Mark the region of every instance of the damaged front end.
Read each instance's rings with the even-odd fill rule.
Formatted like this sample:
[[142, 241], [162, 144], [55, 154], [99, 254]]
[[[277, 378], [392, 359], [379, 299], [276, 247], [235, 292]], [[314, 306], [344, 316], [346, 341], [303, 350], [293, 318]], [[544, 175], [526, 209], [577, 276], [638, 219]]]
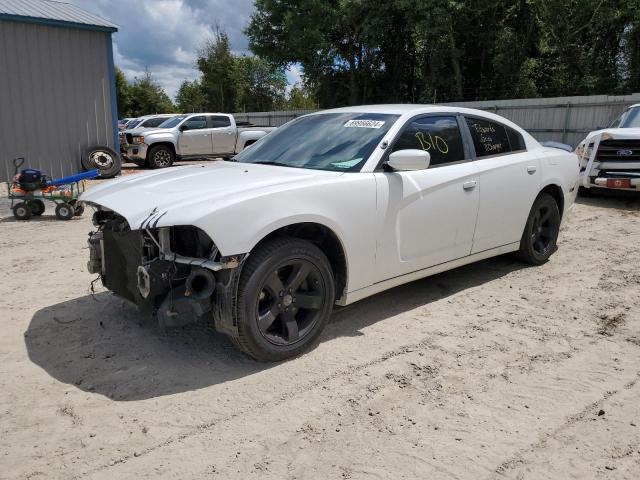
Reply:
[[107, 289], [137, 305], [143, 314], [156, 315], [162, 328], [180, 327], [213, 315], [217, 330], [230, 334], [236, 333], [234, 309], [235, 291], [241, 266], [244, 256], [223, 257], [207, 234], [195, 226], [177, 226], [132, 230], [125, 218], [111, 211], [100, 209], [94, 215], [93, 221], [98, 230], [89, 234], [90, 259], [87, 266], [90, 273], [99, 274], [103, 284]]

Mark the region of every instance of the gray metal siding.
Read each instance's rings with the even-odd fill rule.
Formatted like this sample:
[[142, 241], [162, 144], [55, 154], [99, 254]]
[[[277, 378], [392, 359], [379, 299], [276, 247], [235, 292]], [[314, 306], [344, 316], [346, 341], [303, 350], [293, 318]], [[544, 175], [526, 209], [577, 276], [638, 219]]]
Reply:
[[460, 102], [451, 103], [446, 105], [461, 106], [485, 110], [496, 113], [511, 120], [528, 131], [539, 141], [551, 140], [566, 143], [574, 147], [585, 138], [586, 134], [600, 127], [606, 127], [629, 105], [640, 102], [640, 94], [614, 96], [604, 95], [524, 99], [490, 101]]
[[[551, 140], [566, 143], [574, 147], [590, 132], [600, 127], [606, 127], [631, 104], [640, 103], [640, 93], [628, 95], [612, 96], [605, 95], [541, 98], [450, 103], [445, 105], [466, 107], [490, 111], [509, 119], [531, 133], [533, 137], [541, 141]], [[234, 114], [237, 121], [247, 121], [260, 125], [279, 126], [299, 116], [313, 112], [313, 110], [301, 110], [299, 111], [250, 112], [243, 112]]]
[[81, 171], [80, 159], [83, 151], [92, 145], [105, 145], [115, 149], [113, 119], [118, 114], [112, 110], [107, 42], [111, 42], [110, 33], [70, 28], [51, 27], [42, 25], [0, 20], [0, 178], [5, 180], [13, 174], [12, 158], [26, 157], [25, 166], [41, 169], [54, 178]]

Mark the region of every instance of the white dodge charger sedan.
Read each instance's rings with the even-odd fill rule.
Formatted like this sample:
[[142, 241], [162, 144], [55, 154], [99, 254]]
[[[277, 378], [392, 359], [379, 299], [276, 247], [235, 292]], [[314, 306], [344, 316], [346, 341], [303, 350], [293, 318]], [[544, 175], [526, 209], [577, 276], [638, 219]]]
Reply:
[[314, 113], [289, 122], [228, 162], [180, 167], [124, 177], [101, 185], [84, 193], [80, 200], [97, 208], [93, 219], [98, 231], [90, 234], [90, 272], [99, 274], [105, 287], [138, 305], [142, 312], [157, 316], [161, 327], [181, 326], [200, 319], [213, 318], [217, 329], [227, 334], [238, 347], [259, 361], [277, 361], [301, 353], [318, 338], [336, 304], [345, 305], [401, 284], [496, 255], [517, 252], [521, 259], [535, 265], [543, 264], [555, 250], [561, 221], [575, 199], [578, 175], [577, 155], [542, 145], [515, 124], [499, 116], [473, 109], [415, 105], [387, 105], [343, 108]]

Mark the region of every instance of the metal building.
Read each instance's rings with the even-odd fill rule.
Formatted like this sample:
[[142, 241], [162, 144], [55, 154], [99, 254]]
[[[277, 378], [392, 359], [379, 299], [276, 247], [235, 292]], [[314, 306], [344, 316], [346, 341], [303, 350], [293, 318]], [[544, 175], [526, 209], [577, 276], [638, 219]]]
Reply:
[[117, 110], [112, 43], [112, 34], [118, 30], [116, 26], [71, 4], [48, 0], [0, 0], [0, 180], [5, 180], [13, 175], [12, 158], [25, 157], [25, 167], [36, 168], [53, 177], [65, 176], [82, 170], [81, 157], [89, 147], [97, 145], [107, 146], [118, 152]]

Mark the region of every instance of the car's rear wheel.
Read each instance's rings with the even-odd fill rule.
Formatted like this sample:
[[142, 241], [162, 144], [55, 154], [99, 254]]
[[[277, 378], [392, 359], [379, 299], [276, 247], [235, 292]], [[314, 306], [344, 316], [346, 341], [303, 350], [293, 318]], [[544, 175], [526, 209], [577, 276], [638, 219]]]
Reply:
[[535, 265], [540, 265], [546, 262], [555, 251], [561, 220], [560, 214], [556, 200], [550, 194], [542, 192], [537, 198], [534, 203], [530, 212], [520, 244], [519, 257], [526, 262]]
[[154, 168], [164, 168], [169, 167], [173, 164], [175, 157], [174, 152], [168, 147], [164, 145], [160, 145], [151, 148], [148, 153], [147, 160], [149, 167]]
[[330, 264], [323, 252], [310, 242], [293, 238], [276, 238], [265, 243], [252, 253], [243, 268], [238, 289], [238, 335], [233, 342], [249, 355], [259, 361], [279, 361], [298, 355], [310, 347], [321, 333], [331, 313], [335, 297], [335, 284]]

